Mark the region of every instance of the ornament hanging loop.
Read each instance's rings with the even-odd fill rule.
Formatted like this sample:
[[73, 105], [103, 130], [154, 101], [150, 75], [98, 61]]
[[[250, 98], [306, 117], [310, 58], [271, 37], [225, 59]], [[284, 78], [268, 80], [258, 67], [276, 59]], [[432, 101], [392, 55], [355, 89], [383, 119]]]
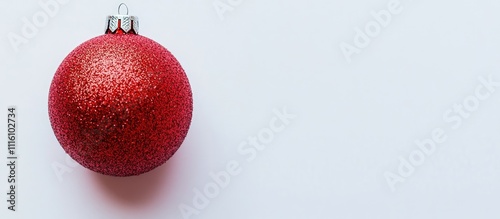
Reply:
[[126, 13], [124, 14], [128, 15], [129, 14], [129, 10], [127, 5], [124, 3], [120, 3], [118, 7], [118, 14], [122, 15], [120, 14], [123, 14], [119, 11], [121, 11], [121, 7], [124, 6], [126, 10]]
[[[138, 34], [139, 26], [138, 17], [129, 15], [129, 11], [128, 7], [125, 3], [121, 3], [118, 7], [118, 14], [114, 15], [111, 15], [107, 16], [106, 22], [105, 33], [108, 34], [133, 34], [137, 35]], [[122, 6], [125, 10], [125, 15], [120, 12], [123, 11]]]

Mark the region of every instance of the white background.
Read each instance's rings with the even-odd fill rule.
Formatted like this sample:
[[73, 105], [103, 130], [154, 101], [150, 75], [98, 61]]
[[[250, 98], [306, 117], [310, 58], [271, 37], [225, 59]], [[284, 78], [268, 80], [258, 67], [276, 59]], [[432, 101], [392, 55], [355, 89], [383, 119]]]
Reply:
[[[56, 14], [16, 51], [8, 39], [9, 33], [22, 36], [23, 18], [30, 20], [39, 12], [43, 12], [37, 1], [2, 0], [0, 10], [2, 25], [0, 32], [0, 109], [1, 156], [0, 177], [0, 218], [183, 218], [179, 206], [183, 203], [193, 207], [194, 189], [202, 189], [211, 182], [210, 173], [223, 170], [228, 161], [235, 160], [241, 164], [242, 171], [192, 218], [231, 218], [254, 219], [264, 218], [498, 218], [500, 198], [500, 91], [492, 92], [488, 99], [481, 100], [476, 110], [455, 129], [451, 128], [455, 123], [444, 121], [443, 114], [475, 93], [482, 77], [500, 81], [500, 2], [492, 0], [466, 1], [400, 0], [402, 12], [392, 16], [391, 22], [348, 62], [339, 47], [342, 42], [353, 44], [356, 30], [375, 20], [369, 12], [386, 10], [389, 0], [271, 1], [260, 0], [220, 1], [233, 9], [219, 17], [212, 0], [194, 1], [126, 1], [131, 14], [141, 17], [140, 33], [162, 44], [176, 56], [186, 70], [194, 92], [194, 112], [191, 129], [182, 147], [167, 163], [151, 172], [137, 177], [119, 178], [102, 176], [70, 162], [54, 136], [48, 118], [47, 99], [50, 82], [60, 62], [77, 45], [103, 33], [105, 15], [114, 14], [120, 1], [70, 1], [60, 6]], [[7, 211], [6, 125], [7, 108], [10, 104], [18, 107], [19, 141], [18, 201], [17, 212]], [[404, 182], [397, 184], [393, 192], [383, 175], [388, 171], [398, 174], [399, 157], [406, 158], [419, 148], [413, 142], [430, 137], [435, 128], [442, 128], [447, 137]], [[285, 108], [297, 116], [250, 162], [238, 150], [238, 145], [268, 127], [269, 121], [275, 117], [273, 110]], [[68, 171], [58, 177], [53, 165], [63, 165]]]

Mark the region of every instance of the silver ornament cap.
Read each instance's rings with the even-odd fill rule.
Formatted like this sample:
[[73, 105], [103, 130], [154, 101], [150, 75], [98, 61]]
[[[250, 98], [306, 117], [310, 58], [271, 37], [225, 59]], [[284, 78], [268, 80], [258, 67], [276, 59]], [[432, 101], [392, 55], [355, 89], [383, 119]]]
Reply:
[[[139, 26], [139, 22], [138, 17], [134, 16], [128, 15], [128, 8], [126, 4], [122, 3], [118, 6], [118, 14], [116, 15], [111, 15], [107, 16], [106, 23], [105, 33], [108, 34], [138, 34]], [[121, 14], [121, 12], [120, 12], [123, 6], [126, 10], [126, 14]]]

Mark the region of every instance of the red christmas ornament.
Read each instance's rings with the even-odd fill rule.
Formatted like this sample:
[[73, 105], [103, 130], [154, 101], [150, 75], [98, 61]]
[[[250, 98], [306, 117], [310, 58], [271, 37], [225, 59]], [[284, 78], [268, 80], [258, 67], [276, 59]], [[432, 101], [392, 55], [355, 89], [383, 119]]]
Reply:
[[151, 39], [138, 35], [138, 18], [126, 15], [116, 15], [108, 16], [106, 34], [91, 39], [78, 46], [63, 60], [54, 76], [49, 93], [49, 116], [54, 133], [64, 150], [75, 160], [86, 168], [106, 175], [121, 176], [138, 175], [149, 171], [163, 164], [177, 151], [187, 134], [192, 116], [192, 95], [188, 78], [176, 58], [165, 48]]

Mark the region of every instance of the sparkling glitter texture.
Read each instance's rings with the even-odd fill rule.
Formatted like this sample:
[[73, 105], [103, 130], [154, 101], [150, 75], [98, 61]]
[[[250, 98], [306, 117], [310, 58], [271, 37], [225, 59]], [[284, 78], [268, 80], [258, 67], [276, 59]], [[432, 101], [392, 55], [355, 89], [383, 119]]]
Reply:
[[89, 40], [77, 47], [65, 58], [54, 76], [49, 93], [49, 116], [54, 133], [64, 150], [75, 160], [86, 168], [106, 175], [121, 176], [138, 175], [149, 171], [163, 164], [177, 151], [187, 134], [192, 116], [192, 95], [189, 82], [180, 64], [170, 52], [159, 44], [143, 36], [132, 34], [106, 34]]

